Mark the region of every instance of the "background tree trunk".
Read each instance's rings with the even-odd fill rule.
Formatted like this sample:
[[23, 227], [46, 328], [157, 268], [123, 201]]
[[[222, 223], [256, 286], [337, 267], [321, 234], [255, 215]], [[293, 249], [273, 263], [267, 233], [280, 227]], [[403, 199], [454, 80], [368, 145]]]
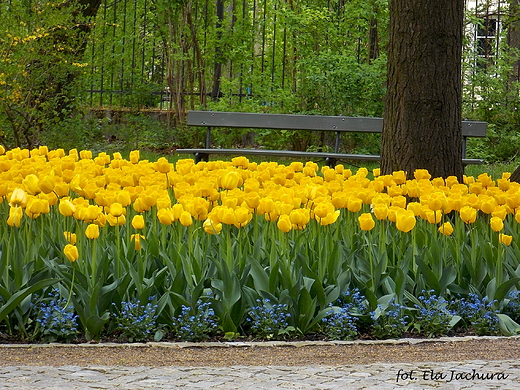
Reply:
[[510, 181], [520, 183], [520, 166], [518, 166], [512, 174], [510, 178]]
[[[511, 0], [509, 7], [509, 20], [507, 42], [508, 40], [508, 45], [512, 50], [516, 50], [520, 49], [520, 0]], [[513, 64], [513, 68], [509, 79], [510, 83], [520, 81], [520, 60], [516, 60]]]
[[382, 172], [386, 174], [396, 170], [404, 170], [410, 178], [416, 169], [428, 169], [433, 177], [446, 177], [452, 175], [462, 178], [463, 172], [462, 161], [461, 108], [461, 66], [464, 8], [464, 0], [389, 0], [390, 17], [388, 63], [388, 81], [382, 140]]

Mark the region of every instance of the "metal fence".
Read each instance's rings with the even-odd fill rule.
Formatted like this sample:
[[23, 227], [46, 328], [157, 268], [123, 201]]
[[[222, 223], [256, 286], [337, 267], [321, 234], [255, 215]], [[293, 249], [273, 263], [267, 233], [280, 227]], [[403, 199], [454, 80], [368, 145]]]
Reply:
[[[384, 20], [386, 11], [374, 5], [368, 8], [365, 1], [321, 0], [298, 2], [291, 0], [197, 0], [175, 2], [160, 0], [103, 0], [90, 41], [86, 61], [89, 65], [85, 78], [86, 102], [92, 107], [120, 107], [177, 110], [203, 106], [224, 100], [230, 105], [239, 104], [254, 97], [257, 104], [267, 106], [279, 104], [282, 98], [293, 97], [302, 92], [312, 60], [324, 55], [343, 55], [348, 52], [359, 63], [367, 63], [378, 56], [381, 41], [379, 32], [387, 27], [378, 20]], [[302, 101], [293, 104], [302, 106]]]

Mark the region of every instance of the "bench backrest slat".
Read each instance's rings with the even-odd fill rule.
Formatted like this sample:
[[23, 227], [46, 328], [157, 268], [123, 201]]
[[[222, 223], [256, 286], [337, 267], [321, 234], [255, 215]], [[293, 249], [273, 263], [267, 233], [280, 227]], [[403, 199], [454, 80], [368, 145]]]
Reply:
[[[272, 114], [258, 113], [224, 112], [200, 111], [189, 111], [187, 124], [191, 126], [245, 128], [277, 129], [294, 130], [318, 130], [342, 132], [357, 132], [380, 133], [382, 130], [383, 122], [382, 118], [305, 115]], [[487, 128], [487, 122], [467, 121], [462, 121], [462, 136], [481, 137], [485, 137]]]

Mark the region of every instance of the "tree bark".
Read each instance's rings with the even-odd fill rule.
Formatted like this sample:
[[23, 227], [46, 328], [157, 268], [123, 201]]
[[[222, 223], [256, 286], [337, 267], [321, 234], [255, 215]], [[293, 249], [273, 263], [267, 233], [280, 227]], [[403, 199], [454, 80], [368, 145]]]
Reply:
[[389, 5], [390, 14], [387, 93], [382, 138], [382, 153], [381, 168], [383, 173], [387, 174], [397, 170], [404, 170], [410, 178], [416, 169], [428, 169], [433, 177], [446, 177], [452, 175], [463, 179], [461, 118], [462, 102], [461, 67], [464, 7], [464, 0], [390, 0]]
[[520, 183], [520, 166], [518, 166], [512, 174], [509, 181], [514, 182]]
[[[520, 0], [510, 0], [509, 9], [508, 43], [508, 47], [514, 50], [520, 49]], [[517, 59], [513, 64], [513, 68], [510, 75], [509, 81], [510, 83], [520, 81], [520, 60]]]

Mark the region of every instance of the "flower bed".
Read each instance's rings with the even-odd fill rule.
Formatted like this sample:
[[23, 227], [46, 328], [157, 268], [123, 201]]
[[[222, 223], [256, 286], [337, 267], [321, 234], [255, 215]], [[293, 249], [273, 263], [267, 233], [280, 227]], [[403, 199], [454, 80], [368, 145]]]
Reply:
[[32, 150], [12, 150], [0, 155], [0, 236], [0, 330], [25, 339], [66, 341], [83, 334], [88, 338], [115, 335], [132, 340], [159, 339], [165, 335], [185, 340], [200, 340], [217, 334], [230, 340], [243, 335], [267, 339], [306, 337], [313, 333], [332, 339], [351, 339], [363, 334], [378, 338], [398, 337], [405, 331], [433, 337], [459, 329], [479, 334], [518, 333], [520, 265], [520, 184], [509, 182], [507, 174], [496, 180], [484, 174], [459, 181], [454, 177], [432, 179], [426, 170], [417, 170], [410, 181], [402, 171], [386, 176], [360, 168], [354, 173], [340, 165], [333, 169], [312, 163], [250, 163], [245, 157], [196, 164], [191, 160], [179, 160], [174, 166], [163, 157], [154, 162], [140, 160], [139, 151], [132, 151], [128, 159], [116, 154], [52, 150], [42, 147]]

